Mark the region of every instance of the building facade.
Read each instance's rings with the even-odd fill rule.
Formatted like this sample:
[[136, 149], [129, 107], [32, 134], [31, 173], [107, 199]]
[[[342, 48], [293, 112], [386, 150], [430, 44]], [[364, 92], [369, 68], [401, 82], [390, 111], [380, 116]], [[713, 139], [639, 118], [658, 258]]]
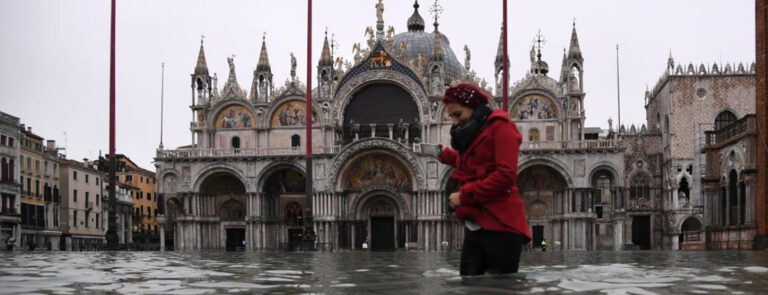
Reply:
[[[119, 184], [115, 187], [117, 218], [117, 226], [118, 244], [126, 246], [133, 243], [133, 223], [134, 209], [133, 200], [135, 192], [140, 190], [139, 188], [125, 184]], [[102, 199], [104, 211], [102, 222], [104, 224], [103, 231], [105, 237], [108, 230], [108, 217], [111, 211], [109, 201], [108, 186], [108, 182], [103, 182], [103, 191], [107, 193], [102, 194]]]
[[[690, 198], [694, 181], [688, 175], [688, 191], [682, 190], [682, 179], [693, 164], [693, 130], [659, 125], [661, 114], [676, 122], [692, 122], [678, 112], [693, 110], [697, 105], [676, 105], [692, 97], [690, 89], [704, 87], [712, 98], [721, 88], [743, 90], [744, 94], [723, 100], [739, 114], [747, 114], [737, 97], [748, 97], [749, 75], [745, 69], [736, 69], [733, 80], [713, 79], [672, 71], [654, 91], [647, 93], [648, 127], [619, 127], [609, 131], [585, 127], [585, 104], [591, 103], [584, 88], [584, 59], [574, 23], [561, 64], [559, 78], [550, 77], [550, 67], [541, 54], [541, 42], [535, 42], [530, 52], [530, 69], [507, 89], [502, 88], [502, 39], [494, 64], [496, 71], [492, 86], [472, 72], [469, 49], [466, 45], [464, 63], [459, 62], [436, 20], [432, 32], [427, 32], [417, 4], [406, 23], [408, 31], [397, 34], [386, 29], [381, 11], [375, 25], [367, 29], [365, 45], [355, 44], [352, 61], [332, 56], [326, 36], [317, 66], [317, 87], [312, 90], [313, 200], [314, 226], [319, 246], [335, 249], [359, 249], [365, 240], [375, 250], [399, 249], [440, 250], [461, 248], [464, 228], [446, 209], [446, 198], [458, 185], [449, 177], [452, 169], [419, 152], [419, 143], [450, 143], [450, 121], [440, 102], [446, 85], [464, 81], [475, 83], [493, 96], [491, 107], [501, 109], [503, 92], [508, 91], [510, 105], [507, 110], [523, 137], [518, 164], [518, 185], [536, 246], [545, 238], [553, 250], [679, 249], [682, 224], [691, 217], [699, 222], [698, 235], [702, 235], [702, 201]], [[295, 75], [295, 59], [289, 79], [278, 87], [273, 82], [266, 41], [263, 41], [249, 92], [240, 87], [234, 69], [234, 59], [229, 57], [229, 76], [220, 91], [216, 74], [210, 75], [202, 42], [191, 80], [193, 120], [191, 124], [192, 145], [157, 152], [156, 163], [162, 216], [158, 217], [161, 232], [169, 231], [168, 239], [161, 241], [178, 250], [209, 249], [292, 249], [302, 240], [306, 166], [305, 162], [306, 88]], [[714, 115], [694, 122], [714, 122]]]
[[59, 250], [61, 232], [59, 228], [59, 184], [58, 167], [59, 163], [58, 152], [53, 141], [48, 141], [44, 146], [44, 138], [33, 133], [31, 127], [25, 127], [22, 123], [21, 128], [21, 153], [20, 157], [21, 167], [20, 181], [22, 182], [21, 212], [22, 222], [21, 246], [31, 250], [36, 249]]
[[96, 165], [86, 159], [82, 162], [61, 158], [60, 163], [61, 207], [60, 214], [60, 223], [62, 232], [61, 249], [70, 251], [99, 249], [105, 242], [104, 237], [106, 225], [102, 222], [103, 212], [103, 206], [102, 197], [106, 192], [102, 183], [105, 175], [97, 169]]
[[0, 239], [1, 245], [4, 250], [9, 238], [14, 242], [10, 243], [17, 247], [21, 244], [20, 240], [21, 232], [20, 223], [21, 225], [21, 201], [20, 193], [21, 185], [19, 182], [20, 168], [19, 160], [20, 154], [20, 119], [0, 111], [0, 162], [1, 166], [0, 175], [0, 200], [2, 204], [0, 208]]
[[[704, 249], [709, 240], [714, 238], [704, 227], [720, 225], [719, 218], [719, 188], [711, 184], [714, 171], [707, 166], [722, 164], [725, 159], [710, 158], [710, 150], [721, 148], [711, 146], [714, 142], [708, 133], [722, 129], [740, 119], [755, 112], [755, 63], [748, 67], [743, 64], [713, 64], [709, 67], [702, 65], [676, 65], [670, 55], [666, 70], [653, 90], [646, 93], [646, 115], [649, 128], [647, 133], [657, 134], [655, 148], [647, 149], [647, 156], [640, 158], [652, 160], [650, 167], [658, 168], [650, 176], [651, 191], [649, 201], [662, 211], [651, 214], [651, 224], [655, 235], [662, 236], [663, 249]], [[748, 143], [743, 143], [738, 155], [741, 165], [737, 172], [745, 167]], [[722, 135], [723, 140], [732, 135]], [[753, 190], [747, 195], [754, 196]]]
[[[117, 168], [116, 175], [118, 183], [126, 189], [131, 194], [133, 205], [132, 235], [134, 240], [144, 244], [149, 243], [158, 243], [158, 226], [156, 220], [157, 213], [156, 184], [155, 173], [142, 168], [137, 165], [126, 156], [121, 154], [116, 154]], [[107, 174], [106, 166], [102, 165], [99, 169]], [[106, 163], [106, 161], [102, 161], [99, 163]]]

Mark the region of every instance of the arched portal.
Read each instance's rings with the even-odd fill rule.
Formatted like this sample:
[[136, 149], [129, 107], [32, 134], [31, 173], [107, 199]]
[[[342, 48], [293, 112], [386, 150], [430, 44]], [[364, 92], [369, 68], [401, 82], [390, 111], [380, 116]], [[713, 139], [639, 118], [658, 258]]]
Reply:
[[679, 241], [679, 249], [689, 250], [704, 250], [704, 244], [702, 229], [702, 222], [695, 217], [692, 216], [685, 219], [681, 226], [680, 230]]
[[373, 191], [363, 196], [357, 211], [358, 215], [368, 226], [358, 228], [356, 235], [358, 239], [365, 238], [360, 243], [366, 242], [372, 251], [393, 251], [396, 247], [398, 243], [398, 222], [400, 219], [401, 211], [393, 193], [386, 191]]
[[[212, 237], [201, 237], [202, 241], [219, 240], [222, 236], [225, 240], [217, 245], [204, 245], [203, 248], [225, 246], [228, 251], [244, 250], [245, 232], [245, 222], [247, 198], [245, 184], [236, 176], [229, 172], [216, 172], [206, 177], [201, 183], [199, 200], [185, 202], [184, 212], [194, 212], [194, 215], [209, 216], [215, 216], [219, 218], [220, 222], [220, 227], [211, 228], [207, 226], [201, 231]], [[217, 235], [217, 230], [223, 231], [223, 235]]]
[[260, 214], [278, 228], [280, 236], [272, 238], [271, 242], [276, 242], [281, 241], [290, 250], [296, 249], [301, 244], [303, 229], [303, 212], [306, 205], [305, 187], [306, 183], [305, 175], [297, 169], [289, 166], [285, 166], [275, 170], [269, 175], [263, 183], [263, 187], [264, 197]]
[[533, 239], [533, 245], [541, 245], [541, 240], [548, 236], [551, 240], [561, 240], [561, 238], [545, 234], [552, 230], [547, 228], [549, 225], [549, 215], [554, 213], [554, 206], [556, 202], [562, 206], [567, 187], [567, 183], [563, 175], [556, 170], [549, 166], [539, 164], [524, 169], [517, 177], [517, 182], [520, 195], [524, 202], [529, 223], [531, 227]]

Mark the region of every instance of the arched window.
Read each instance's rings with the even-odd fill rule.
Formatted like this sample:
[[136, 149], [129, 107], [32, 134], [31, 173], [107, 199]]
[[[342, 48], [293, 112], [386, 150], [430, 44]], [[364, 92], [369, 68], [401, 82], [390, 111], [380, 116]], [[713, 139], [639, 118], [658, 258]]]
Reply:
[[656, 130], [658, 133], [661, 129], [661, 118], [659, 113], [657, 113], [656, 121], [655, 124]]
[[[12, 158], [9, 162], [8, 169], [8, 179], [10, 180], [14, 180], [15, 178], [15, 163], [13, 159]], [[55, 172], [54, 175], [56, 175]]]
[[650, 182], [647, 176], [641, 173], [632, 178], [630, 185], [630, 198], [645, 198], [647, 201], [650, 197]]
[[670, 133], [670, 126], [669, 116], [667, 115], [665, 115], [664, 130], [666, 135], [669, 135]]
[[285, 223], [289, 226], [303, 226], [303, 214], [301, 206], [296, 202], [292, 202], [287, 204], [284, 210]]
[[239, 149], [240, 147], [240, 138], [236, 136], [231, 139], [231, 147], [234, 149]]
[[4, 181], [8, 180], [9, 176], [8, 171], [8, 164], [6, 158], [2, 158], [1, 163], [0, 180]]
[[746, 220], [745, 209], [747, 205], [746, 202], [746, 189], [745, 184], [743, 181], [739, 183], [739, 196], [740, 204], [739, 209], [740, 223], [738, 224], [745, 224]]
[[731, 112], [726, 110], [722, 112], [716, 117], [715, 122], [715, 130], [718, 130], [729, 125], [737, 120], [736, 116]]
[[738, 225], [738, 202], [737, 179], [737, 173], [734, 169], [729, 174], [728, 186], [729, 210], [730, 215], [729, 222], [730, 225]]
[[534, 128], [529, 130], [529, 141], [531, 142], [535, 142], [539, 141], [540, 138], [538, 129]]
[[299, 135], [294, 134], [291, 138], [291, 147], [300, 147], [301, 145], [301, 139]]
[[687, 178], [683, 177], [680, 181], [678, 187], [678, 200], [681, 201], [684, 199], [690, 200], [690, 191], [689, 184], [687, 180]]
[[727, 192], [725, 187], [721, 188], [720, 196], [721, 200], [720, 204], [721, 218], [721, 225], [725, 226], [726, 224], [727, 226], [727, 215], [728, 209], [727, 204]]

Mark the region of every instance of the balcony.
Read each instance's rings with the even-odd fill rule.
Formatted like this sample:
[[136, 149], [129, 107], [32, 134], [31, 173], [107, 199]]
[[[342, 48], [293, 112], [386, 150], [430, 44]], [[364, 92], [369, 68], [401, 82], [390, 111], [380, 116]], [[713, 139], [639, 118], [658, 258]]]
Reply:
[[573, 152], [600, 151], [618, 151], [625, 148], [622, 140], [586, 140], [582, 141], [548, 141], [526, 142], [521, 143], [520, 151], [524, 153], [531, 152], [545, 152], [550, 151]]
[[749, 132], [750, 133], [756, 132], [757, 125], [756, 114], [750, 114], [716, 131], [706, 131], [706, 147], [708, 148], [725, 144], [731, 140], [739, 137]]
[[[283, 156], [298, 156], [306, 154], [305, 147], [297, 147], [295, 148], [273, 148], [251, 149], [188, 149], [166, 150], [161, 150], [157, 152], [157, 159], [177, 159], [200, 158], [222, 158], [245, 157]], [[340, 146], [331, 146], [329, 147], [313, 147], [313, 154], [332, 154], [340, 152]]]
[[207, 123], [205, 122], [190, 122], [190, 128], [194, 130], [204, 128]]
[[568, 110], [566, 113], [566, 117], [569, 118], [577, 118], [584, 117], [585, 113], [584, 111], [576, 110]]

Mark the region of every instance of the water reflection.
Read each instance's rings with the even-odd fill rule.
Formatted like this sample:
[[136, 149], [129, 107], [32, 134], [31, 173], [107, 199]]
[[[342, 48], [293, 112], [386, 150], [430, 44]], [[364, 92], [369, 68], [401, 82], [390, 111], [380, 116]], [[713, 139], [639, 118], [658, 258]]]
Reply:
[[768, 252], [680, 252], [631, 251], [627, 252], [564, 252], [524, 253], [519, 274], [462, 278], [458, 275], [459, 253], [386, 253], [364, 252], [342, 253], [255, 253], [197, 252], [193, 253], [121, 252], [116, 253], [98, 252], [0, 253], [0, 293], [87, 294], [119, 293], [134, 294], [167, 294], [276, 293], [287, 294], [310, 293], [341, 294], [503, 294], [556, 293], [657, 294], [700, 293], [704, 294], [741, 293], [760, 293], [768, 288]]

